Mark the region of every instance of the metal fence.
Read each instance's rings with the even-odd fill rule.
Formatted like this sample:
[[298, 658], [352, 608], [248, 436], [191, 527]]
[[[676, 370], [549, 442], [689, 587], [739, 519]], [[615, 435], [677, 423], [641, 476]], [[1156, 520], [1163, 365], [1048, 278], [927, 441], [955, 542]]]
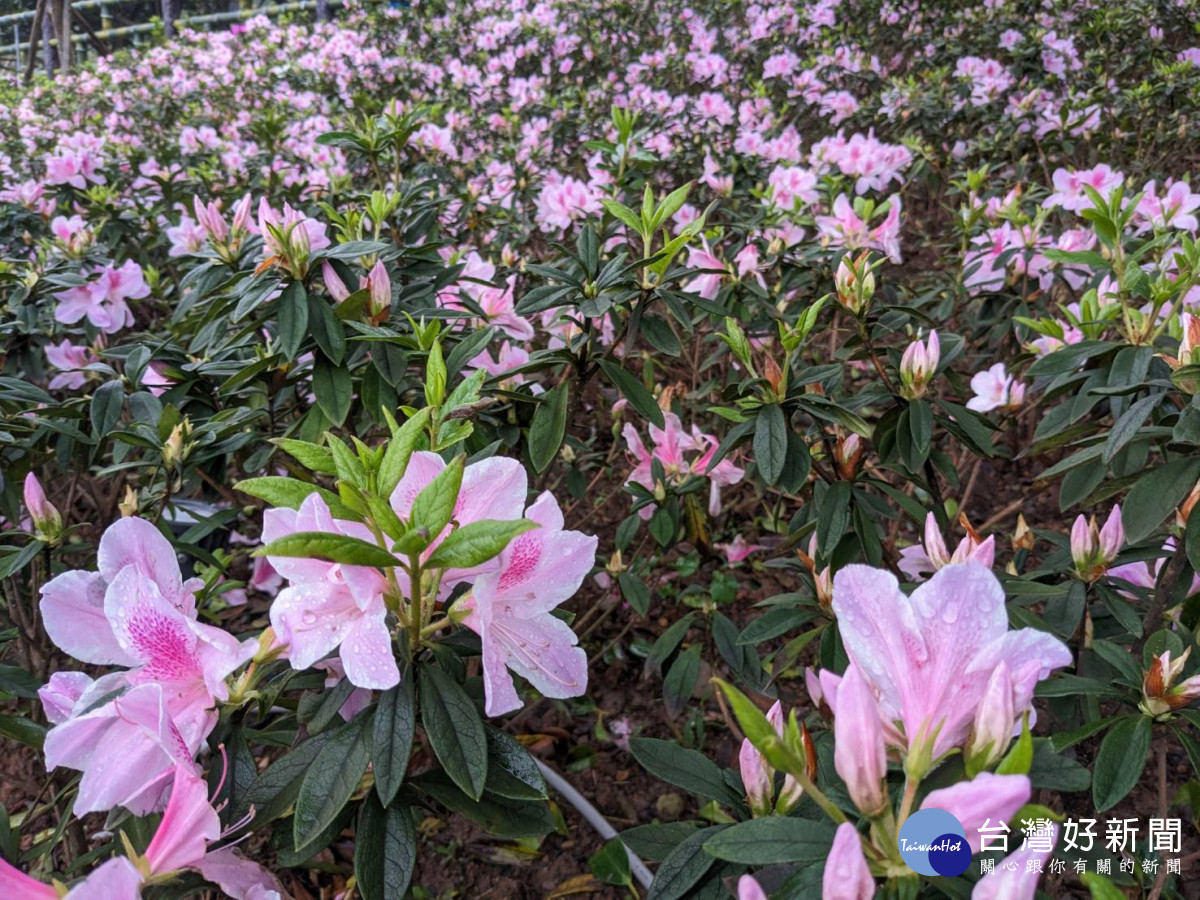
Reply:
[[[331, 8], [343, 5], [344, 0], [295, 0], [279, 3], [268, 0], [242, 0], [240, 9], [194, 16], [171, 16], [178, 5], [167, 0], [162, 3], [163, 18], [151, 21], [112, 28], [109, 10], [122, 4], [124, 0], [59, 0], [60, 15], [67, 20], [70, 46], [66, 54], [68, 64], [86, 59], [90, 50], [103, 55], [115, 49], [114, 42], [138, 41], [139, 37], [161, 29], [170, 36], [179, 27], [201, 28], [237, 22], [259, 15], [271, 16], [313, 10], [319, 18], [327, 18]], [[0, 16], [0, 35], [12, 27], [11, 55], [0, 51], [0, 66], [7, 68], [10, 63], [18, 74], [23, 68], [26, 81], [31, 77], [39, 57], [48, 75], [61, 65], [63, 36], [60, 24], [49, 25], [51, 0], [40, 0], [32, 10]], [[90, 11], [100, 11], [100, 28], [96, 30], [83, 14]]]

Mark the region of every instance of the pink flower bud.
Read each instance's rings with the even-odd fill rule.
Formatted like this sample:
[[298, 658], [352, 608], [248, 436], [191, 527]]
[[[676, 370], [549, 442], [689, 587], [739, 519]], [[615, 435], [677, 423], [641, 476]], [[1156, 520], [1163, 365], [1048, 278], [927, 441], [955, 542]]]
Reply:
[[249, 230], [251, 222], [250, 215], [252, 204], [251, 198], [249, 192], [234, 206], [232, 227], [235, 235], [239, 236]]
[[822, 900], [871, 900], [875, 895], [876, 887], [863, 852], [860, 838], [852, 823], [846, 822], [838, 826], [824, 869], [822, 885]]
[[1110, 563], [1117, 557], [1125, 541], [1121, 510], [1119, 505], [1115, 504], [1099, 534], [1099, 550], [1105, 562]]
[[926, 344], [919, 340], [913, 341], [906, 349], [902, 357], [900, 368], [903, 395], [909, 399], [915, 399], [924, 395], [927, 386], [940, 360], [940, 346], [936, 331], [932, 331]]
[[769, 814], [773, 806], [774, 796], [773, 771], [759, 752], [748, 739], [744, 739], [739, 752], [739, 768], [746, 794], [747, 802], [754, 816]]
[[370, 297], [370, 314], [372, 318], [381, 317], [390, 307], [392, 298], [390, 277], [387, 270], [382, 261], [377, 261], [368, 274], [368, 282]]
[[967, 754], [969, 771], [981, 771], [989, 768], [1002, 758], [1012, 737], [1015, 718], [1012, 678], [1007, 664], [1002, 660], [992, 673], [977, 711]]
[[350, 296], [351, 291], [344, 284], [338, 276], [332, 264], [327, 260], [322, 263], [322, 272], [323, 278], [326, 288], [335, 301], [340, 303]]
[[742, 875], [738, 882], [738, 889], [737, 900], [768, 900], [767, 895], [754, 877], [750, 875]]
[[1074, 522], [1070, 535], [1070, 549], [1072, 558], [1077, 569], [1081, 572], [1087, 570], [1091, 565], [1096, 549], [1091, 529], [1087, 520], [1083, 515], [1079, 515]]
[[926, 519], [924, 541], [926, 553], [935, 570], [940, 570], [951, 563], [951, 556], [937, 522], [934, 512], [929, 512]]
[[24, 501], [38, 536], [47, 540], [55, 540], [62, 532], [62, 518], [56, 507], [48, 501], [39, 480], [31, 471], [26, 477], [24, 484]]
[[846, 784], [849, 793], [856, 806], [867, 816], [876, 816], [886, 808], [888, 799], [884, 783], [887, 770], [886, 746], [877, 701], [858, 666], [851, 664], [846, 671], [838, 688], [834, 728], [835, 742], [835, 768]]

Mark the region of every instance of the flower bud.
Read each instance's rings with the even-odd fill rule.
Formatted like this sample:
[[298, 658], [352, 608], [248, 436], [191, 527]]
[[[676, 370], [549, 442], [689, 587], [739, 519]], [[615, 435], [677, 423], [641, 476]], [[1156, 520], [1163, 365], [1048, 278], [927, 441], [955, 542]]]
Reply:
[[887, 762], [885, 739], [876, 699], [858, 666], [853, 664], [847, 668], [837, 692], [834, 729], [835, 743], [835, 768], [845, 782], [851, 798], [864, 815], [871, 817], [881, 814], [887, 806], [888, 797], [885, 785]]
[[351, 292], [342, 281], [331, 263], [327, 260], [322, 262], [322, 275], [326, 288], [330, 295], [336, 302], [340, 303], [350, 296]]
[[852, 822], [844, 822], [837, 828], [832, 846], [825, 862], [821, 894], [822, 900], [870, 900], [875, 896], [876, 886], [863, 852], [861, 839]]
[[56, 542], [62, 534], [63, 523], [61, 515], [55, 506], [48, 501], [40, 482], [34, 473], [29, 472], [24, 483], [24, 501], [38, 538], [47, 542]]
[[858, 434], [852, 433], [847, 436], [838, 438], [835, 450], [836, 462], [839, 474], [843, 480], [851, 481], [856, 477], [863, 452], [862, 441]]
[[1015, 718], [1012, 683], [1012, 679], [1007, 664], [1002, 661], [992, 673], [975, 715], [973, 730], [966, 752], [968, 775], [992, 768], [1003, 757], [1012, 737]]
[[1191, 651], [1189, 646], [1178, 659], [1172, 661], [1170, 650], [1154, 658], [1144, 676], [1143, 687], [1143, 700], [1139, 705], [1144, 714], [1153, 718], [1157, 718], [1188, 705], [1200, 697], [1200, 675], [1195, 675], [1177, 685], [1173, 684], [1183, 672]]
[[739, 752], [739, 768], [746, 794], [747, 803], [754, 817], [769, 815], [773, 807], [774, 795], [773, 772], [762, 755], [748, 739], [744, 739]]
[[368, 274], [368, 287], [370, 296], [369, 309], [369, 314], [372, 320], [381, 319], [385, 317], [392, 301], [392, 297], [390, 277], [387, 270], [382, 261], [377, 261]]
[[843, 258], [835, 272], [835, 287], [839, 300], [855, 317], [865, 314], [875, 290], [875, 277], [869, 263], [869, 254], [865, 250], [856, 260], [850, 261], [849, 256]]
[[1080, 579], [1091, 583], [1103, 576], [1120, 551], [1124, 543], [1124, 532], [1120, 507], [1115, 504], [1102, 529], [1098, 527], [1094, 517], [1088, 520], [1081, 515], [1077, 517], [1072, 527], [1070, 539], [1070, 549], [1077, 575]]
[[911, 400], [922, 397], [940, 361], [940, 346], [936, 330], [930, 333], [927, 343], [917, 340], [913, 341], [906, 349], [902, 357], [900, 366], [901, 392], [904, 397]]
[[126, 518], [137, 515], [140, 509], [140, 505], [137, 493], [132, 486], [127, 485], [124, 496], [117, 506], [122, 517]]
[[739, 880], [737, 886], [737, 900], [768, 900], [767, 895], [754, 877], [750, 875], [742, 875]]
[[182, 422], [175, 425], [162, 448], [163, 463], [169, 468], [177, 468], [186, 458], [190, 450], [190, 422], [185, 418]]
[[1034, 535], [1023, 516], [1024, 515], [1019, 513], [1016, 528], [1011, 538], [1011, 545], [1014, 552], [1021, 550], [1030, 551], [1034, 545]]

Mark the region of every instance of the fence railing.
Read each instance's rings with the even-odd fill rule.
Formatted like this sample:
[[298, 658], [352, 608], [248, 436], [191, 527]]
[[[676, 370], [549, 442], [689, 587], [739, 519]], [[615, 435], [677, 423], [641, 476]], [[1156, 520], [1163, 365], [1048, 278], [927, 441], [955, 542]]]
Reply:
[[[89, 46], [102, 53], [111, 51], [110, 40], [127, 38], [150, 33], [167, 26], [168, 33], [182, 27], [202, 27], [237, 22], [260, 15], [271, 17], [282, 14], [312, 10], [325, 14], [333, 8], [344, 5], [345, 0], [292, 0], [280, 3], [267, 2], [229, 11], [192, 16], [182, 16], [165, 23], [161, 20], [95, 30], [77, 14], [85, 11], [101, 9], [102, 24], [108, 20], [107, 9], [122, 6], [124, 0], [64, 0], [64, 5], [82, 26], [83, 31], [71, 31], [72, 57], [79, 59], [84, 57]], [[25, 69], [26, 79], [31, 75], [35, 65], [35, 55], [39, 46], [44, 54], [47, 44], [56, 54], [61, 42], [56, 28], [52, 37], [41, 30], [40, 3], [36, 9], [0, 16], [0, 35], [10, 25], [13, 29], [13, 42], [9, 45], [16, 70]], [[27, 39], [22, 40], [22, 24], [32, 22]], [[8, 56], [0, 50], [0, 59]]]

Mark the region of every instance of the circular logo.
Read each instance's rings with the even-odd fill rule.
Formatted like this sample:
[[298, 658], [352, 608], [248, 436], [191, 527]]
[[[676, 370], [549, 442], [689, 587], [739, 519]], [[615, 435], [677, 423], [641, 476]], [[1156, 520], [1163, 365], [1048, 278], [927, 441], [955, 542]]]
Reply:
[[967, 842], [964, 828], [957, 818], [945, 810], [932, 808], [917, 811], [909, 817], [901, 828], [898, 840], [898, 849], [903, 860], [914, 871], [927, 876], [957, 876], [966, 871], [973, 855]]

